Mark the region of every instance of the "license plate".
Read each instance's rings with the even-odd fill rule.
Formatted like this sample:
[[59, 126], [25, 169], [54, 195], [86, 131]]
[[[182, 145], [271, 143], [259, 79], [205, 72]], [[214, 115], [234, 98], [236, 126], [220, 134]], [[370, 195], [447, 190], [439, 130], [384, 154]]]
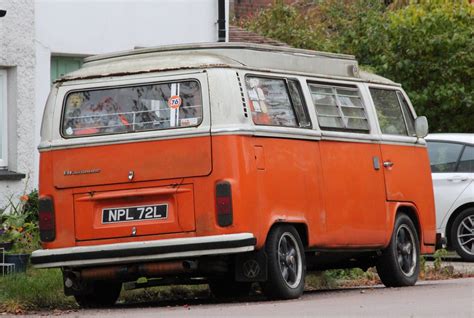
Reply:
[[102, 223], [115, 223], [122, 222], [141, 221], [159, 219], [166, 219], [168, 212], [168, 204], [161, 204], [159, 205], [140, 206], [134, 207], [106, 208], [102, 209]]

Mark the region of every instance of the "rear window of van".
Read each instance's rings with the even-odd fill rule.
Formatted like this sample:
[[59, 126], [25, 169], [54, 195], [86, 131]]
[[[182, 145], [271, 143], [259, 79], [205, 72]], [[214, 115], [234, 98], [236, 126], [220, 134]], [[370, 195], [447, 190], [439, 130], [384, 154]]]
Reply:
[[65, 101], [62, 124], [62, 135], [66, 138], [110, 134], [129, 133], [143, 131], [168, 129], [198, 126], [202, 121], [202, 115], [203, 111], [201, 89], [198, 81], [194, 80], [187, 81], [151, 84], [123, 87], [75, 91], [68, 94]]

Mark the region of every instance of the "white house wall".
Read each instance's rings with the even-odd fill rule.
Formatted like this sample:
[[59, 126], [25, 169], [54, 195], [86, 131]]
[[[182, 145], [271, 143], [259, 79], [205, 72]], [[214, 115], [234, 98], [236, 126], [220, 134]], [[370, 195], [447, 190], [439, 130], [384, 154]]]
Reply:
[[131, 49], [135, 47], [198, 42], [217, 42], [217, 0], [131, 0], [127, 1], [107, 0], [36, 0], [35, 6], [37, 41], [55, 53], [78, 54], [96, 54]]
[[[0, 68], [9, 68], [9, 98], [14, 99], [14, 104], [9, 102], [13, 130], [10, 134], [10, 146], [16, 149], [10, 152], [9, 169], [28, 174], [29, 180], [27, 190], [37, 187], [38, 175], [38, 154], [36, 148], [40, 140], [39, 135], [43, 109], [50, 89], [51, 56], [56, 55], [84, 56], [143, 47], [180, 43], [213, 42], [217, 41], [217, 25], [218, 13], [217, 0], [51, 0], [0, 0], [0, 9], [7, 9], [7, 15], [0, 19]], [[8, 195], [22, 195], [26, 178], [21, 181], [0, 181], [0, 209], [4, 204]]]
[[11, 196], [14, 200], [20, 195], [36, 186], [37, 172], [35, 165], [36, 141], [34, 128], [35, 120], [35, 62], [34, 21], [34, 9], [33, 0], [0, 0], [0, 8], [7, 10], [7, 15], [0, 19], [0, 69], [7, 69], [7, 91], [8, 131], [8, 170], [24, 173], [28, 176], [20, 181], [12, 181], [0, 180], [0, 207], [3, 207]]

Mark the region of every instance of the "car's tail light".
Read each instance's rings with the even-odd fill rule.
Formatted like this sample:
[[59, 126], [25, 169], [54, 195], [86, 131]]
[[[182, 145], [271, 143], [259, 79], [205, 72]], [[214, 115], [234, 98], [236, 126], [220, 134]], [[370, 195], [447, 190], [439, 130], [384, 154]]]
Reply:
[[226, 181], [221, 181], [216, 184], [216, 202], [217, 220], [219, 226], [230, 226], [233, 222], [233, 210], [232, 205], [231, 184]]
[[45, 242], [49, 242], [54, 241], [55, 237], [55, 220], [53, 199], [48, 196], [44, 196], [39, 199], [39, 221], [40, 237], [41, 241]]

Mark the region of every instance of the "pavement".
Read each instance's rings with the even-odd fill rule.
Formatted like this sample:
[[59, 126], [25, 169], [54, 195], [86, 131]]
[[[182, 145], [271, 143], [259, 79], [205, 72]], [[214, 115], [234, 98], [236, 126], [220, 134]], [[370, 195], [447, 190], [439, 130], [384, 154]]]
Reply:
[[[446, 267], [452, 267], [454, 272], [458, 273], [467, 274], [474, 274], [474, 262], [462, 262], [461, 258], [456, 255], [457, 256], [443, 258], [443, 260], [441, 266]], [[430, 260], [426, 262], [426, 265], [430, 267], [434, 267], [434, 261]]]
[[94, 310], [81, 310], [65, 315], [71, 317], [155, 317], [159, 316], [164, 317], [385, 317], [474, 317], [474, 278], [457, 279], [436, 281], [423, 281], [412, 287], [396, 288], [386, 288], [380, 285], [369, 287], [363, 287], [333, 290], [326, 290], [305, 292], [303, 296], [297, 300], [283, 301], [267, 301], [262, 298], [237, 302], [217, 302], [206, 299], [191, 300], [186, 303], [176, 303], [172, 304], [159, 302], [133, 305], [118, 305], [112, 309]]

